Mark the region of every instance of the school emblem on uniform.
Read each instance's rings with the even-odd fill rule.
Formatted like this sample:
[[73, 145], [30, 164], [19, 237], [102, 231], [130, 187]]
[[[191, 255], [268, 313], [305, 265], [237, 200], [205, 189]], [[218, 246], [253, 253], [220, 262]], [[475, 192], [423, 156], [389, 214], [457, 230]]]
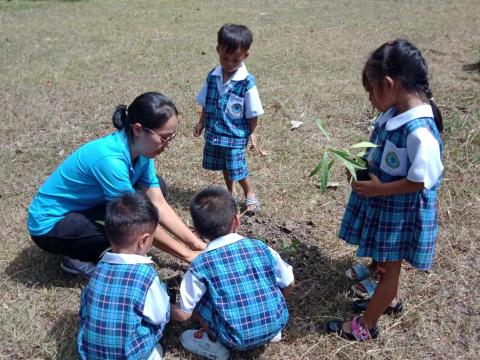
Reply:
[[385, 161], [387, 165], [388, 166], [393, 169], [397, 169], [400, 165], [400, 160], [397, 154], [393, 151], [389, 152], [388, 152], [385, 157]]
[[232, 112], [236, 114], [240, 113], [242, 110], [242, 105], [237, 103], [235, 105], [234, 103], [231, 107]]

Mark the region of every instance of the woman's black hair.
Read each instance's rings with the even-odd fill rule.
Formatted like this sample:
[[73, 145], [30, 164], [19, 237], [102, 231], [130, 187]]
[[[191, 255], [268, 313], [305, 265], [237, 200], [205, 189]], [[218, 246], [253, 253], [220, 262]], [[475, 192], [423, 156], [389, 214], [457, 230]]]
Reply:
[[225, 48], [227, 53], [234, 53], [239, 48], [246, 52], [250, 47], [253, 41], [253, 34], [247, 27], [243, 25], [229, 24], [225, 24], [219, 29], [217, 36], [217, 46]]
[[119, 130], [125, 129], [131, 139], [131, 125], [137, 123], [148, 129], [157, 129], [161, 127], [174, 115], [178, 115], [178, 111], [174, 103], [166, 96], [157, 92], [148, 92], [138, 96], [128, 107], [124, 105], [118, 105], [113, 113], [112, 120], [114, 127]]
[[372, 53], [366, 63], [362, 75], [362, 79], [365, 83], [365, 77], [380, 81], [386, 76], [399, 80], [407, 90], [417, 90], [422, 97], [429, 101], [433, 111], [435, 123], [439, 132], [443, 131], [443, 118], [439, 109], [433, 100], [433, 96], [428, 79], [428, 67], [426, 62], [419, 49], [407, 40], [401, 39], [385, 43]]

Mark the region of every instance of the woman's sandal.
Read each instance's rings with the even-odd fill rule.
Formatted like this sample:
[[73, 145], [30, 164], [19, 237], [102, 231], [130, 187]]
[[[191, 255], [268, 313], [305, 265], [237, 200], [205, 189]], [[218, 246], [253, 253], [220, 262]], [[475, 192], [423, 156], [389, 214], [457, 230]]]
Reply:
[[[358, 284], [352, 285], [351, 289], [354, 294], [363, 299], [370, 299], [373, 295], [377, 286], [377, 281], [371, 278], [367, 278], [367, 279], [360, 281]], [[358, 288], [359, 283], [363, 288], [363, 290]]]
[[254, 205], [255, 207], [249, 210], [246, 211], [249, 213], [254, 214], [260, 212], [260, 211], [261, 210], [260, 203], [257, 196], [251, 196], [246, 198], [245, 206], [246, 206], [248, 210], [248, 207]]
[[[402, 300], [400, 299], [395, 306], [388, 306], [384, 312], [383, 314], [394, 316], [399, 316], [403, 314], [405, 310], [404, 304]], [[363, 299], [361, 300], [357, 300], [352, 303], [352, 308], [355, 313], [361, 313], [365, 311], [369, 305], [370, 299]]]
[[358, 263], [356, 264], [355, 264], [350, 268], [346, 270], [345, 274], [347, 278], [353, 281], [361, 281], [366, 279], [372, 276], [372, 272], [368, 266], [362, 263]]
[[342, 329], [343, 323], [346, 321], [340, 320], [334, 320], [327, 323], [326, 328], [327, 332], [331, 333], [335, 333], [345, 339], [355, 341], [363, 341], [375, 339], [379, 336], [380, 332], [378, 325], [375, 325], [373, 328], [369, 329], [360, 323], [359, 320], [361, 316], [355, 316], [351, 321], [351, 333], [347, 332]]

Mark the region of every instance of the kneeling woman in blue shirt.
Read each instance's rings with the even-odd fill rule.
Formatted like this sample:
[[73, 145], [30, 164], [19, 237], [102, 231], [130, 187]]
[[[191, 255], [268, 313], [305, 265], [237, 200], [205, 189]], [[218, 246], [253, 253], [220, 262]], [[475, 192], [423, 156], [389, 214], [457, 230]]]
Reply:
[[113, 123], [118, 131], [96, 140], [86, 143], [70, 155], [51, 175], [41, 187], [30, 205], [28, 213], [28, 230], [34, 242], [41, 248], [50, 253], [64, 255], [64, 259], [61, 265], [64, 270], [88, 276], [103, 253], [109, 246], [103, 227], [106, 203], [113, 198], [142, 189], [158, 209], [160, 217], [160, 225], [169, 231], [189, 247], [184, 246], [172, 238], [159, 226], [156, 228], [153, 245], [187, 262], [191, 262], [199, 250], [203, 250], [205, 246], [188, 228], [165, 200], [166, 187], [164, 181], [156, 175], [153, 159], [167, 148], [169, 143], [175, 136], [178, 123], [178, 112], [173, 102], [166, 96], [156, 92], [149, 92], [138, 96], [128, 108], [124, 105], [118, 106], [113, 115]]

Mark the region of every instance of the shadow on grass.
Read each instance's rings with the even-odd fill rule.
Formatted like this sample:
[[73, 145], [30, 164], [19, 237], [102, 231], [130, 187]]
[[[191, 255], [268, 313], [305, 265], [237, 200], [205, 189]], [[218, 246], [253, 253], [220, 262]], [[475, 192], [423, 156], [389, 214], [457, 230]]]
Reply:
[[464, 64], [463, 66], [463, 70], [467, 72], [476, 72], [474, 71], [480, 72], [480, 60], [479, 62], [470, 64]]
[[183, 208], [189, 210], [190, 202], [192, 198], [197, 191], [192, 189], [187, 189], [178, 187], [174, 185], [168, 185], [168, 203], [173, 204], [178, 208]]
[[57, 317], [48, 335], [56, 344], [56, 358], [61, 359], [74, 359], [78, 358], [76, 351], [76, 337], [79, 324], [77, 312], [69, 311], [65, 311]]
[[21, 283], [29, 287], [36, 287], [51, 288], [55, 287], [68, 288], [75, 288], [82, 284], [86, 284], [86, 280], [82, 277], [66, 273], [59, 266], [61, 260], [60, 256], [53, 255], [43, 251], [32, 243], [29, 247], [23, 249], [6, 267], [5, 272], [10, 279]]
[[346, 295], [351, 285], [344, 275], [346, 269], [352, 265], [350, 260], [339, 261], [333, 260], [317, 246], [312, 244], [312, 240], [318, 231], [312, 222], [300, 223], [292, 221], [280, 224], [265, 219], [255, 218], [243, 218], [242, 223], [242, 234], [255, 238], [261, 239], [280, 253], [283, 259], [293, 267], [296, 286], [291, 296], [287, 299], [290, 315], [289, 322], [284, 332], [284, 341], [288, 343], [312, 333], [324, 332], [324, 323], [334, 318], [342, 318], [350, 312], [350, 301]]

